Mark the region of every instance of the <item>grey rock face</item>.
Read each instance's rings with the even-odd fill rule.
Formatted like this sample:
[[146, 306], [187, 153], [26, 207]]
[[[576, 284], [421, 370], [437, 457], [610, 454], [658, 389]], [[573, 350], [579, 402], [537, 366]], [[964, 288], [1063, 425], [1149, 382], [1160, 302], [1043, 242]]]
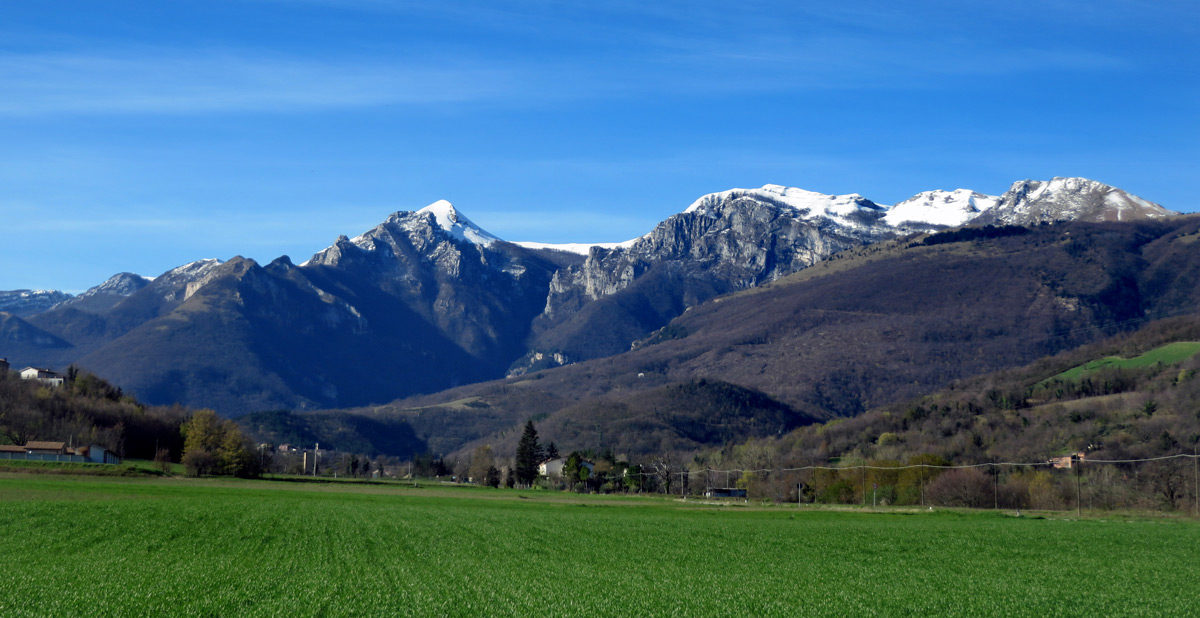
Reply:
[[536, 322], [532, 350], [549, 358], [564, 357], [578, 360], [627, 350], [632, 342], [658, 329], [687, 308], [723, 294], [760, 285], [802, 270], [840, 251], [895, 236], [898, 232], [883, 220], [887, 209], [858, 196], [827, 196], [770, 186], [757, 190], [736, 190], [704, 197], [685, 211], [666, 219], [649, 234], [624, 248], [608, 249], [593, 248], [582, 265], [564, 267], [553, 275], [544, 312]]
[[712, 280], [731, 290], [743, 289], [774, 280], [807, 267], [841, 250], [879, 240], [895, 234], [882, 220], [883, 208], [863, 199], [852, 214], [855, 225], [849, 226], [820, 215], [814, 216], [764, 196], [752, 194], [730, 195], [692, 211], [674, 215], [658, 225], [652, 232], [627, 248], [609, 250], [594, 248], [582, 265], [557, 271], [552, 280], [545, 313], [550, 319], [577, 308], [583, 303], [622, 291], [657, 263], [678, 262], [693, 276]]
[[[533, 252], [499, 241], [474, 226], [464, 235], [459, 227], [444, 228], [433, 211], [395, 212], [386, 221], [355, 239], [341, 237], [332, 246], [315, 255], [302, 268], [332, 270], [364, 279], [429, 322], [435, 329], [475, 357], [504, 366], [522, 354], [530, 323], [544, 306], [553, 265], [537, 257]], [[446, 204], [446, 212], [454, 226], [468, 221]], [[485, 238], [488, 242], [473, 242], [468, 238]]]

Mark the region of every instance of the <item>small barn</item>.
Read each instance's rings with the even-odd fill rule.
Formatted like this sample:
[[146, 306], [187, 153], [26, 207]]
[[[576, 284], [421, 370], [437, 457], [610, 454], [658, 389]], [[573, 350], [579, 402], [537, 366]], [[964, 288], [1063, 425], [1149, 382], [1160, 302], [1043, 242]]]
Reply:
[[1086, 453], [1081, 451], [1078, 452], [1058, 457], [1054, 457], [1049, 460], [1053, 468], [1060, 469], [1072, 469], [1076, 461], [1084, 461], [1086, 458]]
[[68, 455], [67, 447], [65, 442], [51, 441], [28, 441], [24, 447], [27, 453], [39, 455]]
[[106, 464], [121, 464], [121, 459], [116, 454], [102, 446], [96, 445], [89, 445], [82, 447], [76, 448], [73, 454], [86, 458], [88, 462]]

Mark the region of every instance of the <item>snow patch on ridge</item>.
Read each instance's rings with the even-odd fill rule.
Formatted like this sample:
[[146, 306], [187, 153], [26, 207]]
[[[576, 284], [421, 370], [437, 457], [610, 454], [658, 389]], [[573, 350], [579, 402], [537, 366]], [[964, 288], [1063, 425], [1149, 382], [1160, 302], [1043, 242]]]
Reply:
[[768, 184], [758, 189], [743, 189], [737, 188], [706, 195], [700, 198], [682, 212], [691, 213], [730, 199], [745, 196], [765, 198], [791, 207], [799, 211], [807, 211], [812, 215], [826, 214], [836, 216], [846, 216], [861, 208], [862, 196], [858, 194], [836, 195], [829, 195], [781, 185]]
[[825, 218], [847, 227], [858, 228], [862, 224], [852, 219], [853, 215], [865, 211], [882, 211], [882, 207], [856, 193], [843, 195], [829, 195], [781, 185], [768, 184], [758, 189], [734, 189], [705, 195], [694, 202], [682, 213], [702, 212], [731, 199], [746, 197], [762, 199], [789, 207], [805, 220]]
[[959, 189], [952, 191], [936, 190], [922, 192], [890, 207], [884, 219], [887, 224], [896, 227], [906, 223], [956, 227], [964, 225], [980, 213], [994, 207], [999, 201], [1000, 197], [981, 194], [967, 189]]
[[641, 237], [618, 243], [545, 243], [524, 241], [511, 243], [528, 249], [541, 250], [552, 250], [573, 253], [585, 256], [589, 254], [592, 247], [596, 247], [609, 250], [630, 247], [643, 237]]

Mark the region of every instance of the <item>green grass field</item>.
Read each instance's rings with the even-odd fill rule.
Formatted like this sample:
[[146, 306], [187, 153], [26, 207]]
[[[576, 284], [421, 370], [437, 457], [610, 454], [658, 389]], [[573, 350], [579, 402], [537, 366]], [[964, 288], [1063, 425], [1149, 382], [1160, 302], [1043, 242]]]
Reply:
[[1051, 377], [1046, 382], [1056, 379], [1067, 381], [1078, 380], [1087, 374], [1106, 368], [1134, 369], [1147, 367], [1160, 363], [1164, 365], [1170, 365], [1178, 363], [1191, 357], [1200, 352], [1200, 342], [1175, 342], [1156, 348], [1136, 357], [1128, 359], [1117, 357], [1108, 357], [1092, 361]]
[[1197, 614], [1200, 524], [1189, 520], [1124, 518], [1046, 519], [991, 513], [925, 512], [869, 512], [689, 505], [657, 498], [584, 497], [544, 492], [242, 481], [54, 477], [0, 473], [0, 540], [4, 543], [0, 616], [496, 616], [867, 616], [1180, 616]]

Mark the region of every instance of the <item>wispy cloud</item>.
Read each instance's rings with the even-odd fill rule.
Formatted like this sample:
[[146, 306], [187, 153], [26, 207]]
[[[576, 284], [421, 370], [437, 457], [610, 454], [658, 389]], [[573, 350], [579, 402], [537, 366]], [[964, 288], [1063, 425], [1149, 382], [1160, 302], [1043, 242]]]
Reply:
[[149, 112], [176, 113], [227, 111], [257, 111], [354, 107], [396, 104], [433, 104], [496, 98], [512, 91], [516, 78], [502, 68], [417, 65], [400, 60], [391, 65], [345, 61], [333, 62], [234, 54], [223, 52], [183, 54], [161, 50], [152, 50], [136, 55], [35, 54], [0, 54], [0, 114]]
[[[824, 90], [905, 88], [959, 75], [995, 75], [1039, 71], [1128, 69], [1128, 60], [1095, 48], [996, 46], [951, 32], [920, 36], [839, 26], [810, 30], [777, 24], [720, 28], [714, 17], [693, 17], [681, 27], [662, 31], [654, 25], [667, 18], [653, 14], [646, 23], [631, 25], [611, 17], [592, 28], [585, 15], [569, 12], [569, 16], [523, 20], [543, 24], [549, 34], [527, 33], [543, 49], [531, 53], [506, 33], [494, 49], [481, 47], [470, 51], [433, 41], [356, 57], [312, 52], [296, 55], [248, 49], [196, 49], [168, 47], [106, 48], [69, 52], [33, 51], [0, 53], [0, 115], [148, 113], [282, 112], [398, 105], [432, 105], [479, 102], [542, 105], [552, 101], [656, 95], [709, 95], [747, 86], [761, 92], [806, 92]], [[521, 24], [524, 13], [502, 18]]]

